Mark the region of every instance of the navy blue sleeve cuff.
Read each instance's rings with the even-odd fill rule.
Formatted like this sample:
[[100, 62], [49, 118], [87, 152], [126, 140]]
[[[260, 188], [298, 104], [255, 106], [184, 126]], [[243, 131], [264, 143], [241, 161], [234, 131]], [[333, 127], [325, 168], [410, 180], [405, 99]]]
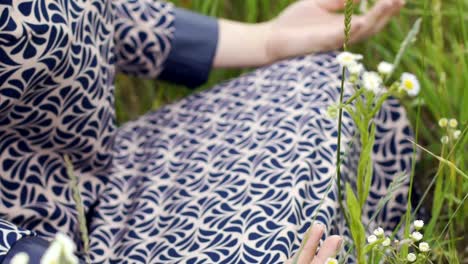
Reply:
[[212, 66], [218, 43], [219, 28], [217, 19], [210, 17], [194, 13], [177, 7], [174, 11], [175, 17], [175, 32], [171, 51], [164, 66], [164, 69], [159, 77], [160, 79], [184, 85], [192, 88], [200, 85], [206, 82], [209, 76]]
[[29, 263], [31, 264], [40, 263], [40, 260], [49, 246], [49, 242], [41, 238], [34, 236], [28, 236], [22, 238], [16, 242], [10, 250], [9, 250], [7, 255], [6, 255], [3, 264], [9, 264], [14, 256], [22, 252], [27, 253], [29, 257]]
[[[49, 242], [39, 237], [35, 236], [28, 236], [22, 238], [16, 242], [10, 250], [9, 250], [2, 263], [5, 264], [10, 264], [14, 256], [22, 252], [26, 253], [29, 257], [29, 264], [40, 264], [40, 261], [43, 256], [48, 248], [50, 244]], [[82, 259], [78, 259], [80, 264], [84, 264], [84, 261]]]

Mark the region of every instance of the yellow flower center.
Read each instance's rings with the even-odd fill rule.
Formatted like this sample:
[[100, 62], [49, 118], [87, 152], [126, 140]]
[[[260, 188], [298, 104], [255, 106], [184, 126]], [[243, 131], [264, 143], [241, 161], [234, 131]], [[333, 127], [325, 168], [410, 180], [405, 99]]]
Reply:
[[404, 87], [408, 90], [412, 90], [414, 89], [414, 85], [412, 81], [410, 80], [405, 80], [404, 83]]

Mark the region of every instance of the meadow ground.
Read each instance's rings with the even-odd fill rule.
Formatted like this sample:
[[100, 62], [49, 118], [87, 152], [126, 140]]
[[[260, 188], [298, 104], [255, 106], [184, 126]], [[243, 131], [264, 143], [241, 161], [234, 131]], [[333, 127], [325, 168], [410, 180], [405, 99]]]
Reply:
[[[404, 39], [417, 19], [422, 18], [421, 30], [416, 40], [405, 53], [395, 75], [399, 76], [402, 72], [411, 72], [417, 75], [422, 89], [419, 99], [403, 101], [417, 135], [417, 141], [424, 149], [420, 148], [421, 158], [414, 169], [414, 179], [413, 188], [419, 195], [413, 197], [412, 211], [424, 208], [428, 213], [423, 237], [431, 246], [430, 260], [436, 263], [468, 263], [468, 240], [465, 236], [466, 230], [468, 206], [466, 200], [468, 196], [467, 156], [468, 86], [468, 0], [410, 0], [399, 17], [393, 20], [386, 30], [364, 43], [350, 48], [355, 52], [363, 54], [365, 66], [374, 67], [382, 60], [393, 61]], [[121, 123], [134, 118], [150, 109], [154, 109], [191, 93], [188, 89], [161, 82], [146, 80], [120, 75], [117, 80], [116, 101], [118, 120]], [[250, 22], [264, 21], [274, 16], [294, 0], [172, 0], [177, 5], [206, 14]], [[440, 126], [438, 121], [443, 118], [458, 120], [458, 129], [462, 131], [460, 137], [445, 144], [440, 139], [447, 135], [447, 129]], [[209, 82], [199, 89], [204, 89], [226, 79], [240, 75], [241, 71], [225, 70], [216, 70], [211, 75]], [[401, 258], [407, 253], [403, 250]]]

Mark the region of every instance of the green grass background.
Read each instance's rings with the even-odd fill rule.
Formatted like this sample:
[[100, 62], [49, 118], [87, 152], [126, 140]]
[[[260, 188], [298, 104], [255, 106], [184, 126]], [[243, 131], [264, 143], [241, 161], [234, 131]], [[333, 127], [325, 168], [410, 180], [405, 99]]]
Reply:
[[[444, 132], [436, 123], [442, 117], [455, 118], [459, 120], [461, 130], [465, 130], [468, 120], [468, 0], [407, 0], [407, 5], [398, 17], [394, 19], [384, 31], [362, 44], [355, 45], [352, 49], [365, 55], [365, 64], [369, 67], [374, 67], [382, 60], [393, 61], [401, 43], [417, 18], [423, 18], [422, 28], [417, 40], [406, 53], [398, 70], [400, 74], [405, 71], [414, 73], [419, 77], [422, 87], [422, 92], [419, 100], [403, 102], [407, 109], [413, 126], [418, 128], [418, 142], [432, 152], [455, 164], [460, 170], [466, 171], [468, 161], [466, 152], [468, 138], [466, 130], [457, 145], [447, 148], [439, 142]], [[436, 259], [442, 262], [457, 263], [463, 262], [467, 241], [465, 237], [468, 207], [466, 200], [468, 189], [468, 180], [454, 171], [453, 167], [443, 165], [435, 157], [423, 153], [416, 169], [415, 180], [415, 188], [422, 193], [428, 189], [428, 194], [423, 203], [427, 209], [433, 212], [429, 234], [440, 249], [434, 252]], [[193, 92], [183, 87], [152, 80], [143, 80], [119, 74], [117, 78], [116, 93], [116, 107], [119, 124], [132, 119], [150, 110], [183, 97]], [[274, 17], [294, 0], [172, 0], [177, 6], [187, 8], [205, 14], [249, 22], [265, 21]], [[240, 75], [242, 70], [216, 70], [211, 73], [209, 83], [198, 89], [204, 89], [222, 81]], [[418, 103], [422, 107], [418, 113]]]

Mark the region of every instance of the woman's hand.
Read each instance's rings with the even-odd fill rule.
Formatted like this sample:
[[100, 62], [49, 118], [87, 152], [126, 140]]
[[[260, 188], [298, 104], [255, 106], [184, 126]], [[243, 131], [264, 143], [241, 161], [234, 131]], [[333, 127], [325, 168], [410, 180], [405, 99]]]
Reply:
[[[244, 67], [265, 65], [281, 59], [318, 52], [338, 49], [343, 46], [344, 38], [344, 15], [336, 13], [344, 8], [345, 0], [301, 0], [291, 5], [276, 18], [265, 23], [253, 24], [242, 23], [221, 19], [219, 22], [220, 28], [218, 46], [214, 61], [214, 67]], [[373, 35], [380, 31], [389, 21], [393, 16], [397, 14], [404, 4], [404, 0], [379, 0], [367, 14], [352, 17], [351, 42], [357, 42]]]
[[324, 232], [324, 226], [319, 224], [314, 224], [306, 234], [304, 239], [302, 242], [301, 248], [297, 255], [287, 262], [287, 264], [322, 264], [326, 263], [327, 259], [335, 257], [341, 248], [342, 238], [338, 236], [331, 236], [326, 239], [321, 246], [319, 251], [317, 253], [317, 249], [319, 246], [320, 240]]
[[[302, 0], [293, 4], [280, 14], [280, 16], [270, 22], [270, 33], [267, 39], [267, 53], [274, 60], [316, 52], [326, 51], [338, 49], [342, 47], [344, 42], [344, 15], [336, 13], [344, 8], [345, 0]], [[350, 41], [353, 43], [363, 40], [381, 31], [394, 15], [398, 14], [404, 4], [404, 0], [379, 0], [371, 10], [364, 15], [352, 16], [351, 37]]]

